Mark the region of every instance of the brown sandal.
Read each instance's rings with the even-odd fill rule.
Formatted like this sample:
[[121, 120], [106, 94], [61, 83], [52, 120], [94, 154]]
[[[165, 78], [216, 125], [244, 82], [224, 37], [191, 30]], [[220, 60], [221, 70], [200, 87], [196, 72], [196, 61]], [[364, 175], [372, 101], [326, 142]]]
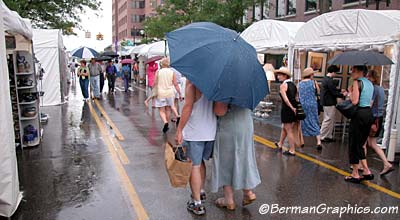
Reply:
[[250, 204], [256, 200], [256, 195], [253, 193], [252, 193], [248, 195], [243, 195], [243, 198], [242, 205], [245, 206]]
[[225, 198], [217, 198], [219, 199], [215, 200], [215, 205], [220, 208], [224, 208], [231, 211], [235, 210], [236, 206], [235, 203], [231, 203], [231, 204], [226, 203]]

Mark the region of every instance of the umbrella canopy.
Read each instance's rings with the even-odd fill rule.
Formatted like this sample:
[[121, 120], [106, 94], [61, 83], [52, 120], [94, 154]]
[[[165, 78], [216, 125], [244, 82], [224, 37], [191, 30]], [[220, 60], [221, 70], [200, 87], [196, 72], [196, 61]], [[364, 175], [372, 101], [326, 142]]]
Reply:
[[147, 57], [161, 56], [165, 56], [168, 55], [168, 48], [166, 48], [166, 41], [158, 41], [160, 42], [156, 42], [149, 45], [149, 48], [147, 52]]
[[157, 61], [163, 58], [163, 56], [155, 56], [151, 58], [147, 60], [146, 60], [145, 64], [146, 64]]
[[72, 56], [84, 59], [88, 59], [93, 58], [98, 56], [98, 52], [91, 48], [87, 47], [81, 47], [72, 51], [71, 56]]
[[209, 100], [222, 102], [236, 105], [242, 107], [253, 109], [258, 105], [259, 101], [263, 99], [268, 91], [267, 80], [263, 69], [257, 58], [256, 50], [238, 35], [235, 31], [207, 22], [201, 22], [191, 24], [176, 30], [167, 34], [171, 62], [171, 66], [180, 72], [190, 80]]
[[96, 61], [104, 61], [111, 60], [114, 58], [107, 56], [103, 56], [95, 58]]
[[134, 60], [130, 59], [123, 59], [121, 62], [121, 64], [131, 64], [135, 62]]
[[102, 56], [105, 56], [114, 57], [112, 58], [117, 57], [120, 56], [116, 53], [112, 51], [107, 51], [103, 53], [102, 52]]
[[350, 65], [354, 66], [359, 65], [384, 65], [393, 64], [393, 63], [389, 58], [384, 55], [377, 52], [371, 51], [348, 51], [335, 56], [330, 61], [329, 59], [328, 64], [337, 65]]

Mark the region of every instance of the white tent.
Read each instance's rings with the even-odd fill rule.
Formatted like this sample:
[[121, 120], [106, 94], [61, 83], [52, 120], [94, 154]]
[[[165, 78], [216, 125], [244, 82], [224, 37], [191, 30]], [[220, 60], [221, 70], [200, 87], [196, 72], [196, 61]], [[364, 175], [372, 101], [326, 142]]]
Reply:
[[45, 106], [54, 105], [58, 105], [64, 103], [64, 97], [68, 95], [66, 90], [67, 84], [67, 74], [68, 74], [66, 65], [65, 60], [66, 55], [64, 49], [63, 41], [61, 31], [57, 29], [47, 30], [37, 29], [33, 29], [33, 44], [35, 55], [41, 64], [45, 72], [43, 77], [42, 86], [41, 90], [44, 91], [44, 95], [42, 99], [42, 104]]
[[146, 46], [146, 44], [143, 44], [136, 46], [131, 49], [130, 52], [131, 55], [138, 54], [139, 54], [141, 49]]
[[249, 26], [241, 35], [241, 37], [254, 47], [258, 53], [273, 54], [288, 54], [288, 66], [292, 73], [293, 69], [292, 63], [294, 54], [293, 50], [294, 38], [298, 29], [304, 25], [304, 22], [291, 22], [266, 19], [257, 22]]
[[0, 136], [1, 138], [0, 153], [0, 216], [10, 217], [16, 210], [21, 200], [22, 196], [19, 190], [19, 185], [15, 147], [15, 142], [13, 120], [12, 114], [10, 93], [9, 86], [9, 75], [7, 67], [5, 37], [5, 31], [10, 33], [19, 34], [28, 39], [31, 39], [32, 33], [30, 23], [25, 21], [16, 13], [9, 10], [4, 3], [0, 0], [0, 95], [0, 121]]
[[[295, 49], [301, 50], [324, 51], [359, 49], [359, 50], [383, 48], [383, 46], [390, 46], [392, 49], [391, 57], [394, 63], [391, 68], [390, 79], [390, 85], [385, 124], [385, 133], [382, 145], [388, 147], [389, 138], [393, 128], [398, 128], [396, 123], [400, 118], [398, 111], [399, 95], [397, 95], [399, 88], [399, 70], [400, 66], [398, 62], [400, 59], [400, 11], [383, 10], [381, 11], [357, 9], [354, 10], [348, 10], [336, 11], [320, 15], [304, 24], [298, 31], [295, 38]], [[394, 146], [389, 148], [389, 152], [394, 152]]]
[[144, 56], [148, 58], [150, 58], [156, 56], [163, 56], [167, 54], [168, 54], [168, 48], [166, 51], [166, 42], [164, 41], [157, 41], [159, 42], [152, 43], [141, 48], [139, 54], [139, 56]]
[[290, 45], [293, 45], [295, 35], [298, 30], [305, 22], [293, 22], [281, 21], [268, 19], [256, 22], [248, 27], [248, 28], [241, 33], [241, 37], [254, 47], [258, 53], [279, 54], [286, 53]]

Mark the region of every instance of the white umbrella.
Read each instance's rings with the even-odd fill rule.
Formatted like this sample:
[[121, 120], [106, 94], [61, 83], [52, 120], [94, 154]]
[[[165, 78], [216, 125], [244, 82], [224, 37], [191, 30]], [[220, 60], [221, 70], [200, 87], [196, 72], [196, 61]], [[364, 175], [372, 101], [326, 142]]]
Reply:
[[157, 42], [150, 44], [150, 46], [148, 50], [147, 55], [150, 59], [150, 57], [159, 56], [165, 56], [169, 54], [168, 48], [168, 46], [166, 51], [166, 41], [161, 41]]

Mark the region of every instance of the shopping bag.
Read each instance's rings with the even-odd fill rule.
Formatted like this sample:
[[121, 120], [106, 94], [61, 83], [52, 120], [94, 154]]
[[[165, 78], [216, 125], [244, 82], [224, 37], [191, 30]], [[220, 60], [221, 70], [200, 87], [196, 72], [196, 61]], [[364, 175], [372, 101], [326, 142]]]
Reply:
[[174, 187], [186, 187], [186, 186], [189, 181], [190, 176], [192, 167], [192, 165], [191, 161], [187, 160], [185, 155], [181, 155], [184, 153], [184, 148], [181, 146], [173, 147], [173, 145], [168, 142], [165, 146], [165, 162], [166, 168], [170, 181], [171, 185]]

